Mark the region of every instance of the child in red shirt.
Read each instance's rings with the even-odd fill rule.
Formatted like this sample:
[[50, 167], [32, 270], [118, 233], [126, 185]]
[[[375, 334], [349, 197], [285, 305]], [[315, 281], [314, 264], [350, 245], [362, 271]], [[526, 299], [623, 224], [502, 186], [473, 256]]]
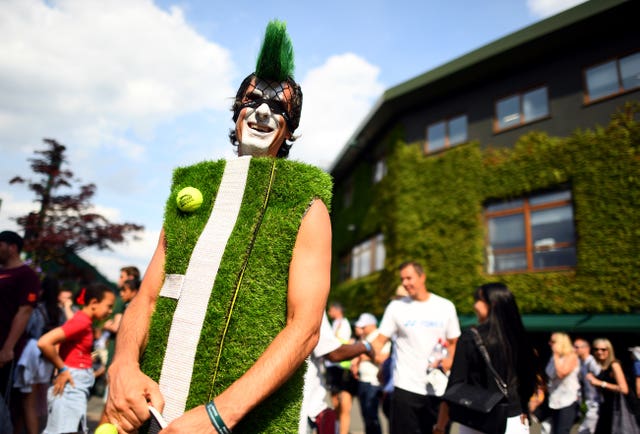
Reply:
[[[43, 434], [51, 434], [77, 432], [80, 426], [83, 433], [87, 433], [86, 413], [89, 393], [94, 381], [91, 356], [94, 336], [93, 321], [105, 319], [111, 314], [116, 295], [108, 286], [101, 284], [94, 284], [82, 290], [76, 302], [84, 307], [63, 325], [52, 330], [41, 337], [38, 341], [38, 346], [45, 357], [50, 360], [57, 369], [58, 374], [49, 390], [48, 397], [49, 417]], [[59, 343], [59, 352], [55, 349]]]

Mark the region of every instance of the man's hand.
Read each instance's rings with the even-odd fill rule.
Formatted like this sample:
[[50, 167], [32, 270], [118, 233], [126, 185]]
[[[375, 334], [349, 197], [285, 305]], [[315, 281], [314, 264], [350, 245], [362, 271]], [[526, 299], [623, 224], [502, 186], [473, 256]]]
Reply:
[[141, 372], [138, 365], [120, 364], [115, 360], [108, 370], [109, 389], [108, 398], [105, 408], [105, 413], [107, 420], [117, 426], [120, 432], [132, 432], [141, 426], [150, 416], [149, 404], [161, 412], [165, 404], [157, 383]]
[[201, 433], [206, 434], [218, 434], [216, 430], [213, 426], [203, 404], [188, 411], [178, 418], [173, 421], [164, 429], [159, 434], [163, 434]]
[[4, 366], [5, 364], [9, 363], [13, 360], [14, 356], [14, 352], [13, 349], [6, 349], [4, 348], [0, 350], [0, 367]]

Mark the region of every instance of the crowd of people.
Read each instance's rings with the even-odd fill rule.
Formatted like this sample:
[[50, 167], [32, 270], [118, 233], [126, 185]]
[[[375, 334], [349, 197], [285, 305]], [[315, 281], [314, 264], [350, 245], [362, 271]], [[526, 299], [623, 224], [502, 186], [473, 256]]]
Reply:
[[0, 235], [0, 322], [2, 323], [0, 341], [0, 433], [14, 434], [63, 433], [88, 432], [87, 417], [87, 402], [91, 395], [105, 396], [106, 390], [96, 386], [104, 383], [109, 362], [114, 350], [113, 339], [118, 330], [118, 323], [125, 308], [137, 293], [140, 283], [140, 272], [135, 266], [123, 267], [117, 284], [118, 294], [108, 285], [97, 283], [90, 284], [75, 291], [61, 285], [57, 279], [48, 275], [40, 278], [30, 265], [21, 260], [20, 255], [24, 241], [20, 235], [12, 231], [2, 231]]
[[[400, 284], [380, 320], [366, 311], [352, 324], [346, 317], [341, 303], [332, 302], [323, 318], [319, 341], [307, 362], [303, 408], [299, 432], [304, 433], [350, 433], [352, 403], [357, 398], [366, 434], [382, 434], [380, 411], [387, 417], [390, 433], [447, 433], [454, 418], [442, 397], [444, 390], [460, 383], [471, 383], [494, 389], [472, 330], [461, 331], [455, 306], [448, 300], [428, 291], [425, 269], [417, 262], [407, 262], [400, 267]], [[140, 285], [140, 271], [134, 267], [122, 267], [118, 284], [118, 296], [107, 286], [100, 284], [89, 285], [74, 294], [49, 275], [40, 280], [31, 267], [20, 260], [23, 239], [15, 232], [5, 231], [0, 234], [0, 269], [7, 277], [0, 280], [3, 298], [3, 331], [0, 364], [2, 383], [0, 407], [11, 416], [3, 421], [4, 431], [18, 434], [87, 432], [86, 408], [90, 394], [106, 395], [109, 391], [95, 388], [109, 366], [123, 313], [130, 301], [137, 295]], [[530, 419], [540, 424], [542, 433], [568, 433], [576, 423], [580, 434], [612, 433], [614, 424], [628, 424], [623, 432], [634, 432], [636, 419], [618, 420], [621, 406], [626, 406], [633, 416], [637, 416], [632, 397], [640, 393], [640, 347], [630, 348], [634, 363], [634, 379], [630, 384], [610, 341], [604, 338], [590, 341], [561, 332], [552, 333], [549, 340], [550, 357], [544, 369], [539, 369], [537, 350], [533, 348], [525, 331], [514, 296], [503, 283], [489, 283], [476, 288], [473, 294], [478, 325], [475, 329], [486, 347], [492, 364], [505, 381], [508, 391], [505, 433], [526, 433]], [[460, 434], [482, 432], [460, 425]]]
[[[387, 306], [380, 322], [371, 313], [362, 313], [354, 323], [355, 333], [351, 333], [350, 324], [340, 304], [332, 301], [327, 312], [333, 321], [331, 332], [338, 341], [344, 343], [368, 342], [374, 351], [363, 353], [340, 364], [332, 357], [325, 367], [325, 386], [332, 399], [337, 429], [314, 424], [317, 413], [308, 413], [308, 429], [316, 427], [319, 433], [330, 432], [349, 433], [350, 420], [344, 409], [350, 410], [354, 396], [359, 402], [366, 434], [378, 434], [382, 432], [378, 415], [380, 411], [387, 416], [390, 433], [444, 433], [449, 431], [456, 415], [450, 414], [445, 391], [462, 384], [473, 384], [498, 392], [474, 335], [476, 331], [487, 350], [491, 364], [506, 384], [506, 419], [503, 430], [507, 433], [528, 433], [530, 420], [538, 423], [543, 434], [569, 433], [572, 428], [581, 434], [624, 432], [636, 432], [639, 417], [637, 397], [640, 390], [640, 347], [630, 348], [634, 371], [626, 375], [610, 341], [605, 338], [594, 339], [593, 346], [583, 336], [572, 340], [567, 333], [553, 332], [549, 340], [550, 357], [544, 369], [537, 356], [542, 350], [534, 348], [523, 324], [515, 298], [507, 286], [501, 283], [489, 283], [476, 288], [473, 294], [478, 325], [461, 332], [455, 308], [449, 301], [427, 291], [424, 267], [413, 261], [400, 266], [401, 285], [392, 301]], [[484, 432], [461, 424], [458, 431], [463, 434]], [[629, 417], [620, 421], [621, 408], [627, 408]], [[629, 386], [627, 376], [634, 381]]]

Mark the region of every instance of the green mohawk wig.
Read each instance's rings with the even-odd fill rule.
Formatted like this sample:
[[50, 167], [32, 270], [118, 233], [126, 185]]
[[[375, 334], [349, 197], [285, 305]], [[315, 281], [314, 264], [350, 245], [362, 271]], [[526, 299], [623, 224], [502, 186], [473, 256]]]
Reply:
[[286, 23], [277, 20], [273, 20], [268, 23], [263, 42], [257, 61], [255, 74], [261, 78], [281, 82], [293, 77], [294, 67], [294, 59], [293, 46], [290, 38], [286, 30]]

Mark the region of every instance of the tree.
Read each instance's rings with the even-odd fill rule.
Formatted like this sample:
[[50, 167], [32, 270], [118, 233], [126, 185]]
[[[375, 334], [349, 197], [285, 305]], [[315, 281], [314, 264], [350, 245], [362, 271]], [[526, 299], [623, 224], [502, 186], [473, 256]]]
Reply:
[[17, 223], [24, 229], [24, 250], [34, 263], [41, 265], [52, 262], [63, 264], [68, 254], [75, 254], [88, 247], [95, 247], [101, 250], [111, 249], [111, 244], [124, 243], [126, 235], [142, 230], [143, 226], [132, 223], [111, 224], [105, 217], [92, 211], [91, 199], [97, 190], [95, 184], [80, 185], [78, 194], [63, 194], [60, 190], [69, 189], [80, 180], [75, 179], [72, 171], [63, 168], [66, 162], [65, 153], [66, 147], [53, 139], [43, 139], [48, 148], [34, 151], [39, 156], [29, 159], [33, 172], [42, 176], [34, 181], [17, 176], [10, 180], [10, 184], [27, 183], [29, 189], [35, 193], [36, 197], [35, 201], [40, 203], [39, 211], [16, 218]]

